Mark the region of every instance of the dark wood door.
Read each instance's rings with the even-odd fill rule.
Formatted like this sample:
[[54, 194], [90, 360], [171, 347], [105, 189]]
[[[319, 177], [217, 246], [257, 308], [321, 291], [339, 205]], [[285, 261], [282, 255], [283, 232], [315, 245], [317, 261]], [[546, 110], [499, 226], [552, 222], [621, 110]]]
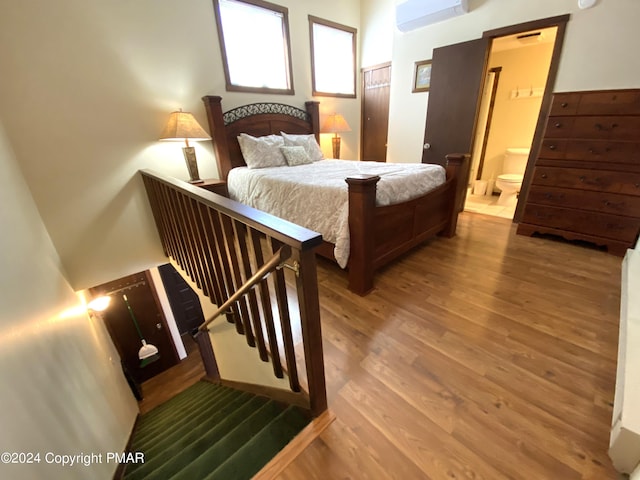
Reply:
[[[111, 301], [108, 308], [100, 314], [125, 366], [136, 381], [141, 383], [178, 363], [179, 359], [169, 332], [166, 321], [153, 288], [151, 278], [148, 272], [140, 272], [90, 289], [93, 296], [109, 294]], [[156, 346], [159, 352], [159, 359], [143, 367], [137, 353], [142, 345], [140, 337], [133, 322], [132, 313], [138, 324], [143, 337], [147, 343]], [[131, 308], [131, 313], [127, 307], [127, 301]], [[127, 297], [126, 303], [123, 295]]]
[[181, 335], [193, 332], [204, 322], [204, 317], [199, 298], [197, 294], [171, 264], [165, 264], [158, 268], [179, 332]]
[[386, 162], [389, 113], [390, 83], [391, 77], [391, 64], [388, 63], [362, 69], [363, 86], [362, 101], [362, 117], [361, 160]]
[[[433, 49], [431, 82], [429, 93], [422, 159], [422, 163], [444, 164], [446, 155], [450, 153], [471, 153], [479, 104], [488, 57], [490, 42], [489, 37], [475, 40]], [[468, 182], [469, 169], [463, 173], [466, 182], [461, 182], [457, 197], [458, 209], [462, 210]]]

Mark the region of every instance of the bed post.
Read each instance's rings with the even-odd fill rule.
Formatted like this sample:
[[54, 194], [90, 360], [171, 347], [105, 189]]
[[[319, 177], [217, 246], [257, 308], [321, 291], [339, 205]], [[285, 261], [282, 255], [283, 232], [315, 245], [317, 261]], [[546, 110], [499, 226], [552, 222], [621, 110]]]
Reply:
[[450, 213], [450, 218], [448, 223], [440, 235], [449, 238], [454, 236], [456, 231], [458, 215], [464, 206], [464, 202], [466, 185], [466, 172], [468, 172], [469, 154], [461, 154], [453, 153], [445, 156], [446, 160], [446, 173], [447, 179], [453, 180], [451, 195], [451, 201], [452, 207]]
[[373, 288], [374, 262], [374, 213], [376, 198], [376, 184], [380, 180], [379, 176], [362, 175], [358, 177], [347, 178], [346, 181], [349, 186], [349, 214], [350, 248], [348, 270], [349, 289], [356, 294], [363, 296], [370, 292]]
[[232, 167], [229, 152], [224, 124], [221, 102], [222, 98], [219, 96], [204, 96], [202, 99], [205, 105], [208, 120], [209, 132], [211, 136], [217, 163], [219, 176], [222, 180], [226, 181], [228, 174]]

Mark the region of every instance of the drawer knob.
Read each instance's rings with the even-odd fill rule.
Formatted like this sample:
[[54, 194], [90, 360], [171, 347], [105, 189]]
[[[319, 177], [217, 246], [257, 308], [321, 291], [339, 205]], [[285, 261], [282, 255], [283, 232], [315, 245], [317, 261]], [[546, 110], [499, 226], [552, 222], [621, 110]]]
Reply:
[[555, 123], [554, 127], [556, 128], [560, 128], [562, 127], [562, 123], [558, 122], [556, 123]]
[[555, 150], [556, 148], [556, 146], [554, 145], [550, 145], [549, 148], [551, 150]]
[[566, 102], [562, 102], [561, 105], [562, 108], [566, 108], [568, 105], [568, 103]]
[[586, 176], [580, 176], [579, 178], [580, 182], [584, 182], [586, 178], [584, 177]]
[[541, 178], [545, 179], [547, 178], [547, 174], [546, 173], [542, 173], [541, 176]]

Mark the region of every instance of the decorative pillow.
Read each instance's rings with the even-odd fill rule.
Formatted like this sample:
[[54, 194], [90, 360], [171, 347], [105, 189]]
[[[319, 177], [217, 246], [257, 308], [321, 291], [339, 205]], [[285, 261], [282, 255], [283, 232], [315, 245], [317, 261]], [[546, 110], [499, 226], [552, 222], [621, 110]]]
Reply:
[[237, 138], [246, 164], [250, 169], [281, 166], [285, 166], [287, 163], [282, 153], [279, 148], [284, 142], [281, 136], [275, 135], [271, 135], [260, 137], [254, 137], [245, 133], [241, 133]]
[[313, 163], [311, 159], [307, 153], [304, 147], [300, 146], [281, 146], [280, 149], [284, 156], [289, 166], [294, 166], [308, 164]]
[[305, 135], [296, 135], [288, 134], [284, 132], [280, 132], [284, 140], [284, 146], [302, 146], [310, 158], [312, 162], [318, 161], [324, 158], [320, 147], [317, 142], [315, 137], [313, 134]]

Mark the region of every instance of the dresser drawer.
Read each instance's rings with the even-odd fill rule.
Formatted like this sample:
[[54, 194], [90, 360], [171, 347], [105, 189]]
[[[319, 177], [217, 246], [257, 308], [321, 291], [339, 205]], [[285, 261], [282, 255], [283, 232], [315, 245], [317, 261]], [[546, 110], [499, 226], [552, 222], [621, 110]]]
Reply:
[[577, 111], [580, 100], [582, 95], [579, 93], [555, 93], [553, 97], [550, 113], [551, 116], [560, 115], [574, 115]]
[[540, 151], [538, 155], [539, 158], [556, 159], [565, 159], [565, 153], [568, 143], [568, 139], [552, 138], [545, 138], [542, 142]]
[[619, 114], [640, 115], [640, 93], [638, 90], [628, 91], [620, 91], [590, 92], [582, 94], [579, 103], [576, 113], [579, 115], [597, 115], [610, 114], [614, 115]]
[[545, 138], [542, 142], [538, 158], [593, 162], [600, 164], [624, 164], [624, 166], [618, 166], [617, 169], [629, 169], [633, 170], [640, 169], [640, 143], [636, 142], [586, 139]]
[[586, 117], [577, 117], [573, 120], [570, 136], [574, 138], [587, 138], [617, 140], [624, 140], [637, 141], [640, 136], [640, 117], [624, 116], [590, 116]]
[[640, 174], [605, 170], [594, 170], [574, 168], [566, 168], [546, 166], [537, 166], [534, 170], [534, 174], [532, 184], [537, 185], [552, 186], [585, 190], [640, 196]]
[[[551, 150], [553, 152], [562, 150], [562, 157], [551, 157], [547, 156], [544, 158], [563, 158], [569, 160], [581, 160], [597, 162], [635, 164], [640, 166], [640, 143], [632, 142], [616, 142], [604, 140], [571, 140], [564, 142], [561, 140], [545, 140], [543, 143], [543, 151]], [[548, 143], [546, 150], [544, 146]]]
[[578, 233], [597, 236], [631, 243], [636, 240], [640, 226], [640, 219], [593, 212], [541, 205], [531, 205], [526, 206], [522, 221], [527, 224], [538, 225]]
[[547, 124], [544, 136], [546, 138], [566, 138], [571, 137], [575, 117], [554, 116], [548, 118]]
[[529, 191], [527, 199], [527, 205], [532, 204], [548, 205], [567, 208], [586, 210], [609, 214], [627, 216], [638, 216], [640, 213], [640, 196], [621, 195], [619, 194], [544, 186], [532, 185]]

